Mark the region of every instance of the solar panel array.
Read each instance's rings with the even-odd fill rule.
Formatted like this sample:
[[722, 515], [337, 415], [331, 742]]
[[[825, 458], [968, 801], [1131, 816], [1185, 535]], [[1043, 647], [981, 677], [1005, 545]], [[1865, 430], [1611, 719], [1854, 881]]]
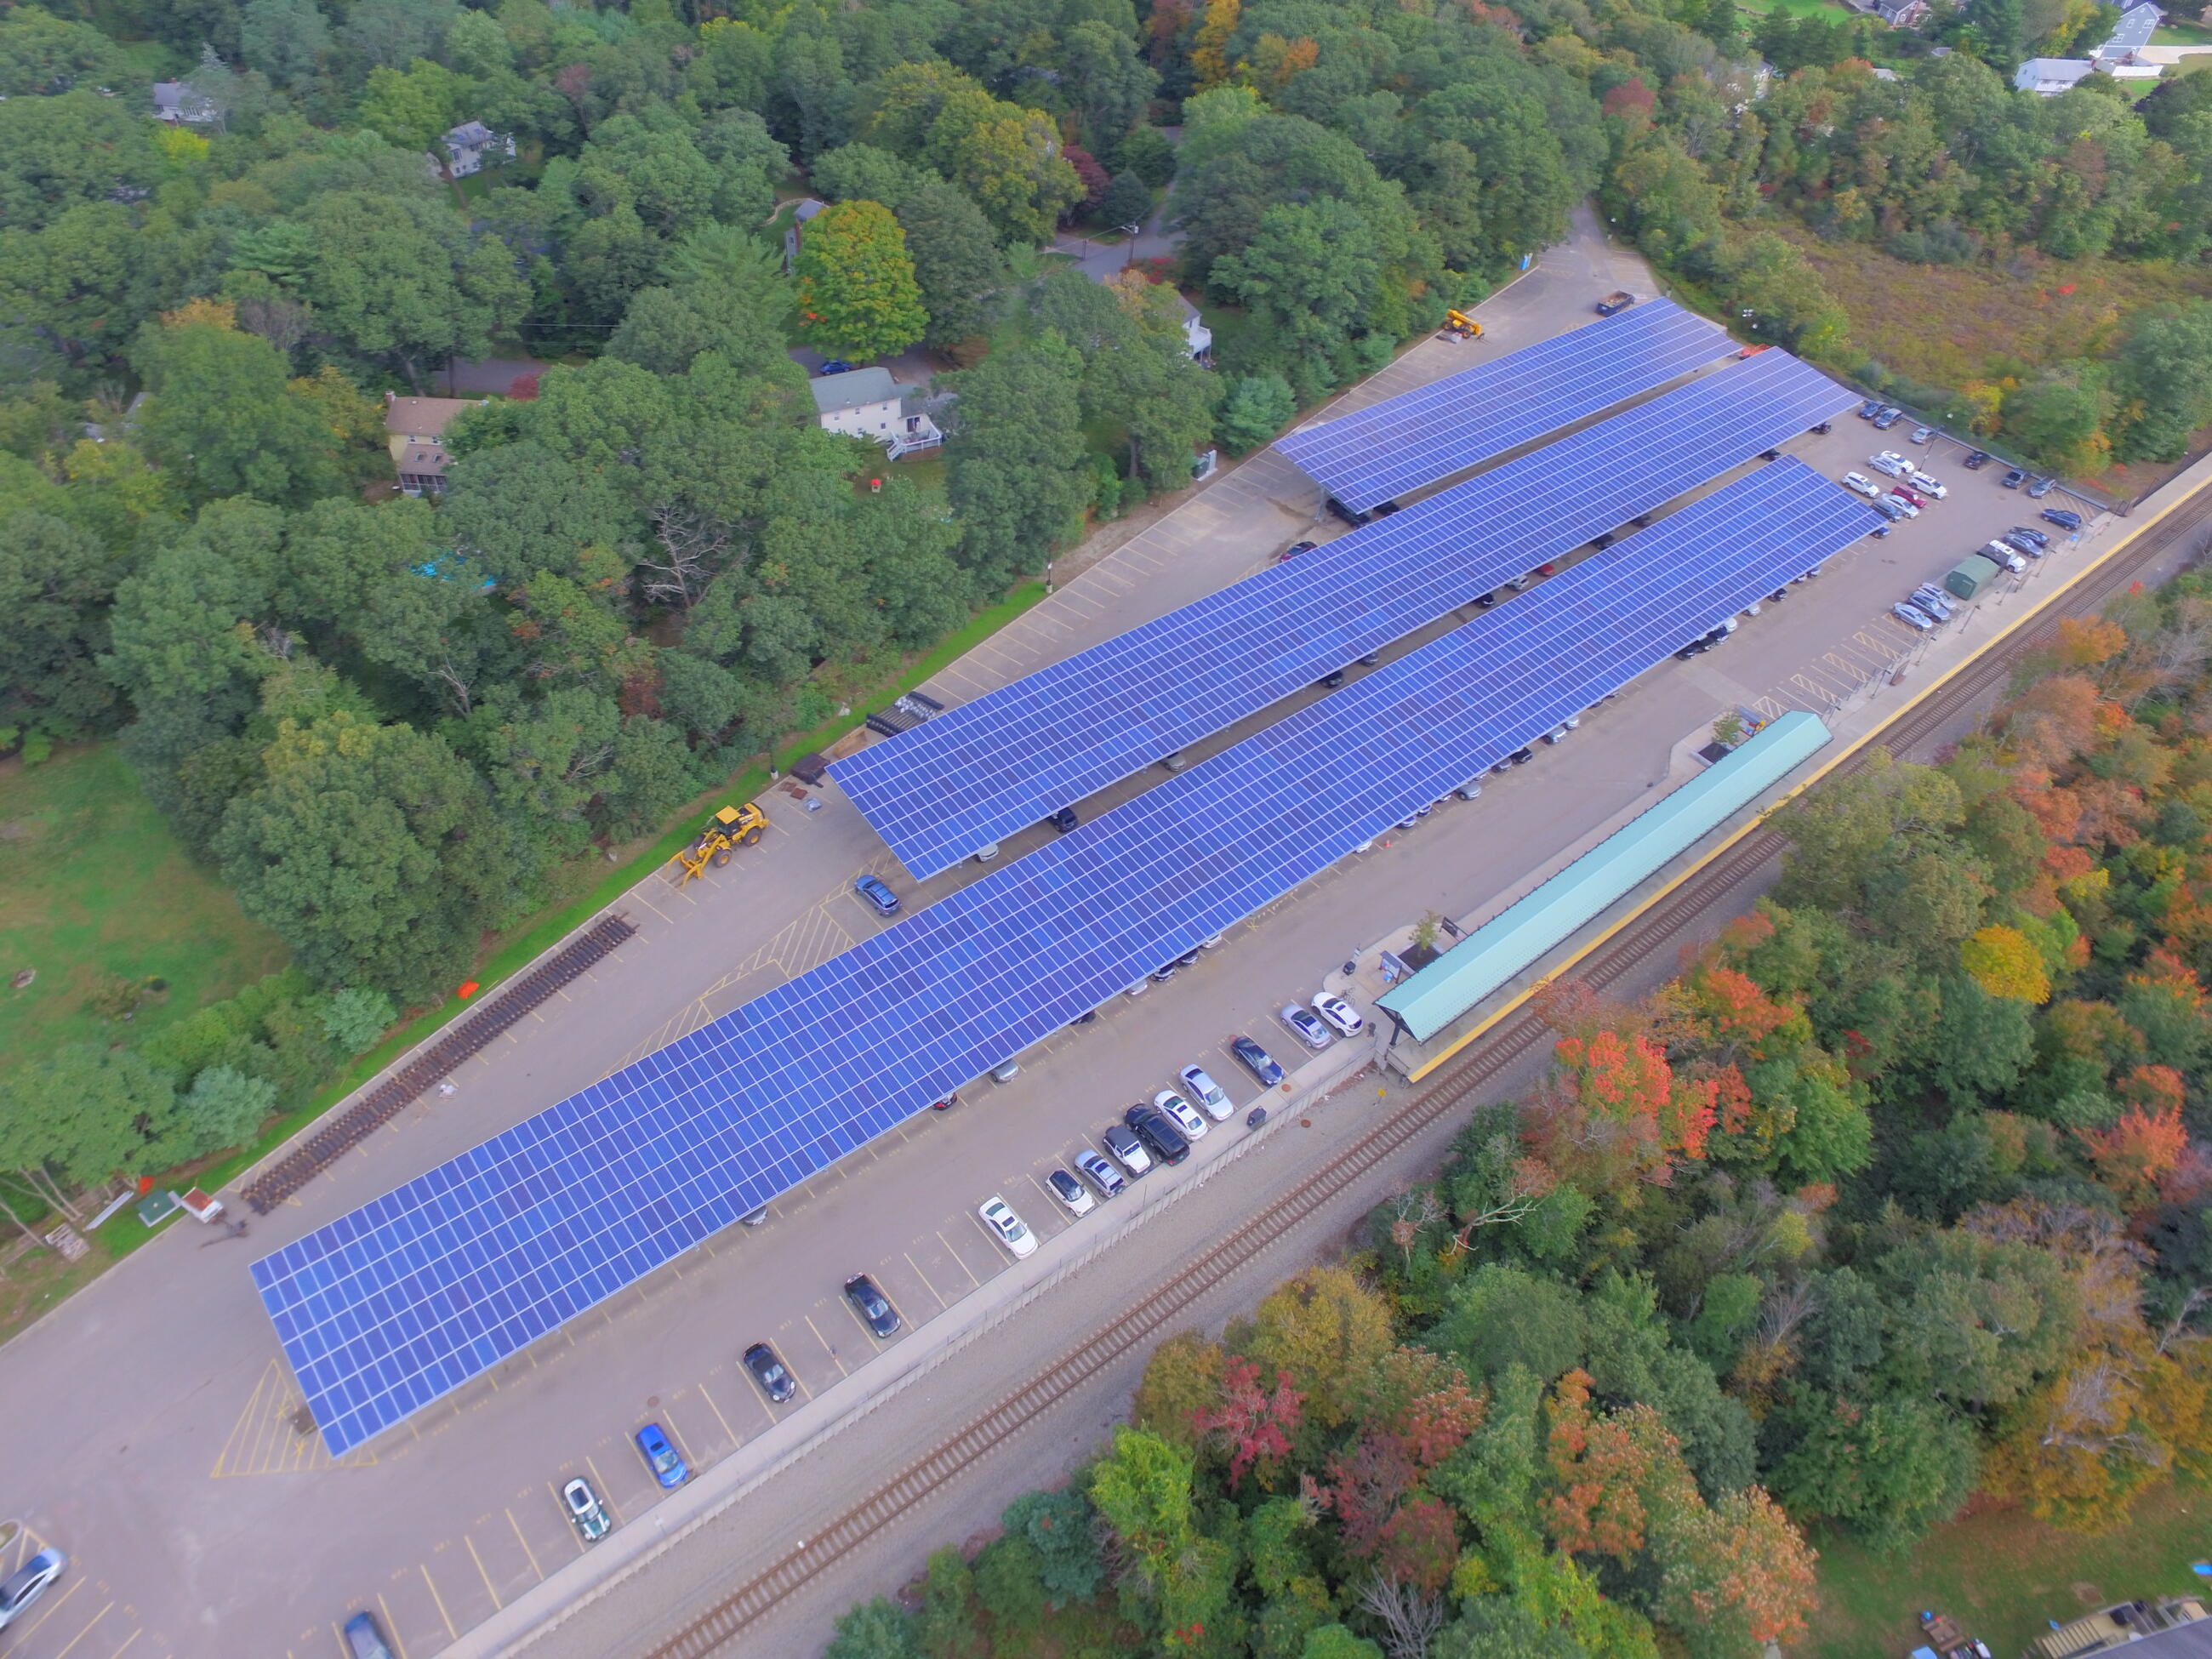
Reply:
[[1348, 415], [1298, 430], [1277, 441], [1275, 447], [1352, 513], [1360, 513], [1529, 442], [1711, 362], [1732, 349], [1723, 329], [1661, 299], [1608, 319], [1592, 323]]
[[1697, 380], [989, 693], [830, 765], [830, 774], [911, 873], [923, 878], [1432, 622], [1447, 611], [1789, 439], [1850, 404], [1851, 394], [1784, 352], [1772, 350]]
[[422, 1176], [253, 1263], [253, 1278], [327, 1448], [341, 1454], [488, 1369], [1213, 933], [1287, 891], [1395, 821], [1626, 681], [1678, 645], [1874, 527], [1874, 515], [1800, 463], [1771, 465], [1391, 665], [1388, 665]]

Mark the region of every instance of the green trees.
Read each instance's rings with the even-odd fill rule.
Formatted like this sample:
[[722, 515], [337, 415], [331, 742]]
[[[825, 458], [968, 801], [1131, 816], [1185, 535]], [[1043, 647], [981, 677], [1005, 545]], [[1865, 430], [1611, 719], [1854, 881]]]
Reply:
[[1071, 348], [1049, 338], [1036, 344], [998, 351], [955, 380], [960, 399], [949, 450], [951, 498], [962, 524], [962, 559], [986, 586], [1001, 585], [1017, 572], [1037, 568], [1048, 549], [1072, 529], [1087, 499], [1088, 488], [1079, 469], [1083, 444], [1077, 386], [1079, 362]]
[[1235, 454], [1242, 454], [1271, 441], [1297, 412], [1296, 398], [1287, 381], [1280, 374], [1271, 373], [1239, 378], [1228, 386], [1217, 413], [1215, 428], [1223, 446]]
[[1310, 401], [1387, 359], [1390, 339], [1368, 332], [1383, 275], [1383, 262], [1365, 221], [1348, 203], [1332, 198], [1267, 208], [1248, 246], [1214, 262], [1212, 282], [1242, 301], [1267, 342], [1266, 360], [1279, 366], [1302, 400]]
[[920, 182], [896, 206], [898, 223], [904, 234], [921, 301], [928, 318], [923, 338], [932, 346], [948, 347], [982, 333], [989, 324], [989, 300], [1005, 279], [1005, 268], [988, 223], [979, 209], [963, 191], [939, 179]]
[[928, 322], [901, 226], [888, 209], [875, 202], [853, 200], [828, 208], [807, 224], [794, 268], [801, 327], [810, 342], [831, 355], [866, 360], [895, 353], [921, 338]]
[[213, 848], [245, 910], [281, 934], [307, 971], [334, 981], [351, 979], [410, 1002], [433, 996], [466, 964], [483, 929], [495, 921], [507, 882], [506, 849], [494, 833], [484, 787], [441, 739], [400, 726], [380, 726], [340, 712], [304, 726], [284, 722], [265, 757], [265, 781], [233, 802]]
[[2134, 323], [2114, 364], [2113, 390], [2121, 409], [2121, 423], [2116, 449], [2124, 459], [2177, 459], [2184, 453], [2190, 434], [2212, 419], [2212, 307], [2200, 302], [2173, 311], [2143, 314]]
[[276, 501], [306, 500], [329, 489], [337, 479], [336, 447], [307, 402], [288, 387], [284, 360], [266, 341], [238, 330], [228, 315], [213, 310], [146, 331], [133, 354], [152, 394], [139, 422], [150, 455], [191, 481], [201, 498], [247, 494]]

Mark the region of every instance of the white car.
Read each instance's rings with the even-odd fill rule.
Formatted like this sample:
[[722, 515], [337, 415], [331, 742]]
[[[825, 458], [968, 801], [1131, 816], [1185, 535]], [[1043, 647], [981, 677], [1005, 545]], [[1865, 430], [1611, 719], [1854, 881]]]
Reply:
[[1038, 1246], [1036, 1238], [1018, 1216], [1000, 1196], [994, 1194], [979, 1206], [977, 1213], [986, 1226], [1017, 1260], [1024, 1259], [1034, 1254]]
[[1194, 1141], [1206, 1134], [1209, 1127], [1206, 1119], [1181, 1094], [1170, 1090], [1163, 1090], [1153, 1097], [1153, 1107], [1176, 1124], [1189, 1139]]
[[1073, 1158], [1075, 1166], [1097, 1190], [1100, 1196], [1111, 1199], [1127, 1188], [1127, 1179], [1098, 1152], [1086, 1148]]
[[1457, 798], [1464, 801], [1471, 801], [1479, 798], [1481, 793], [1481, 786], [1479, 781], [1471, 781], [1457, 787], [1452, 793]]
[[1907, 596], [1908, 601], [1934, 616], [1939, 622], [1949, 620], [1953, 608], [1952, 598], [1930, 584], [1923, 584]]
[[1225, 1093], [1204, 1069], [1195, 1065], [1181, 1069], [1178, 1077], [1189, 1097], [1217, 1121], [1227, 1121], [1233, 1114], [1234, 1109]]
[[1915, 444], [1928, 444], [1933, 436], [1933, 428], [1926, 424], [1916, 427], [1909, 440]]
[[1901, 601], [1891, 606], [1891, 614], [1917, 631], [1929, 631], [1936, 625], [1928, 615], [1911, 605]]
[[1906, 500], [1893, 489], [1887, 497], [1892, 507], [1909, 518], [1916, 518], [1919, 515], [1920, 508], [1911, 501]]
[[1893, 452], [1885, 452], [1869, 458], [1869, 465], [1877, 471], [1892, 477], [1901, 477], [1911, 471], [1909, 465], [1902, 457]]
[[1879, 496], [1881, 493], [1880, 488], [1869, 479], [1856, 471], [1848, 471], [1841, 481], [1844, 487], [1870, 499]]
[[1298, 1005], [1286, 1005], [1278, 1012], [1279, 1018], [1309, 1048], [1318, 1050], [1328, 1048], [1334, 1041], [1332, 1034], [1310, 1011]]
[[1948, 488], [1934, 477], [1921, 471], [1913, 471], [1907, 480], [1914, 489], [1926, 495], [1940, 500], [1948, 497]]
[[1364, 1020], [1346, 1000], [1334, 994], [1324, 992], [1316, 994], [1312, 1000], [1312, 1007], [1341, 1034], [1347, 1036], [1355, 1036], [1364, 1030]]
[[1091, 1191], [1066, 1170], [1055, 1168], [1045, 1177], [1045, 1183], [1061, 1204], [1074, 1217], [1080, 1218], [1091, 1212], [1096, 1207], [1097, 1200]]

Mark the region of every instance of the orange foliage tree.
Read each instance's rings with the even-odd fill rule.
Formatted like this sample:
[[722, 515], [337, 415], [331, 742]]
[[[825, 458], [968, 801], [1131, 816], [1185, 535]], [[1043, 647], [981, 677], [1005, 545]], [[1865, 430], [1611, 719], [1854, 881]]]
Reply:
[[1980, 928], [1960, 946], [1962, 969], [1991, 996], [2013, 998], [2039, 1006], [2049, 998], [2051, 985], [2039, 953], [2027, 938], [2016, 928], [1994, 924]]

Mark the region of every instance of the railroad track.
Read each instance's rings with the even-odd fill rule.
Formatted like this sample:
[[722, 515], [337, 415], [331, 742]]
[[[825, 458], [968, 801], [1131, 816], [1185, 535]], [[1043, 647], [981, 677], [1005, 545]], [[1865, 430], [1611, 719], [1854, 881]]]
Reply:
[[[1530, 1056], [1546, 1039], [1545, 1027], [1526, 1007], [1506, 1018], [1441, 1079], [1334, 1162], [1256, 1214], [1213, 1249], [834, 1520], [817, 1534], [793, 1547], [650, 1654], [647, 1659], [708, 1659], [759, 1618], [986, 1456], [1018, 1429], [1178, 1322], [1200, 1299], [1361, 1182], [1362, 1178], [1436, 1125], [1464, 1111], [1474, 1096]], [[1578, 976], [1601, 987], [1621, 978], [1781, 854], [1784, 842], [1762, 828], [1743, 837], [1594, 952], [1577, 969]], [[1888, 723], [1875, 737], [1894, 752], [1910, 751], [2006, 682], [2020, 659], [2051, 637], [2045, 626], [1970, 663], [1926, 702]], [[2067, 596], [2065, 615], [2089, 613], [2133, 581], [2203, 523], [2212, 495], [2203, 491]], [[1852, 772], [1865, 763], [1863, 748], [1837, 769]]]

